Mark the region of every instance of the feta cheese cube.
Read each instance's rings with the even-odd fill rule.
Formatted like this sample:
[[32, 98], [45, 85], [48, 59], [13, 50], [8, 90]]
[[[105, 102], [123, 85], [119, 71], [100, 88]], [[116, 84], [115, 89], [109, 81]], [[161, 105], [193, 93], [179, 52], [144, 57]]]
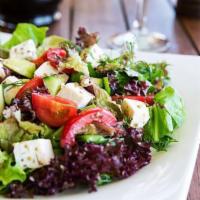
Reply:
[[57, 95], [57, 96], [71, 100], [77, 104], [78, 108], [82, 108], [86, 106], [94, 97], [94, 95], [93, 95], [86, 90], [77, 83], [67, 83], [67, 84], [63, 86]]
[[15, 46], [11, 48], [10, 53], [10, 58], [18, 58], [30, 60], [33, 60], [37, 58], [37, 53], [36, 46], [33, 40], [31, 39], [28, 40]]
[[12, 105], [14, 106], [6, 107], [3, 111], [3, 117], [6, 119], [13, 117], [14, 118], [18, 121], [21, 121], [21, 110], [16, 108], [16, 106]]
[[88, 54], [86, 58], [86, 62], [90, 62], [91, 63], [93, 67], [97, 67], [98, 66], [98, 62], [101, 58], [105, 57], [103, 56], [105, 55], [103, 50], [96, 44], [95, 44], [91, 47], [90, 48]]
[[24, 142], [14, 143], [14, 155], [16, 163], [20, 165], [23, 169], [27, 168], [34, 169], [39, 168], [46, 165], [50, 164], [51, 159], [55, 158], [54, 157], [54, 154], [51, 142], [49, 139], [34, 139], [36, 140], [22, 141]]
[[34, 74], [35, 78], [36, 76], [40, 77], [44, 77], [54, 75], [59, 73], [59, 71], [55, 68], [47, 61], [48, 62], [45, 62], [41, 65], [40, 66], [35, 72]]
[[144, 103], [140, 101], [129, 99], [125, 98], [122, 103], [122, 109], [125, 115], [127, 115], [131, 120], [130, 126], [134, 128], [142, 128], [148, 121], [150, 117], [149, 115], [149, 111], [145, 103]]

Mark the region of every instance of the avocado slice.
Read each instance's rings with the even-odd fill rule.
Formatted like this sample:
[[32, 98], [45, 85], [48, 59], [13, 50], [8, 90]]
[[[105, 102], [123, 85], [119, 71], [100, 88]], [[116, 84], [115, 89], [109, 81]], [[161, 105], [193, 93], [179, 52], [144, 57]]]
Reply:
[[3, 86], [4, 85], [0, 84], [0, 121], [2, 119], [2, 115], [4, 108], [5, 105], [3, 93]]
[[28, 78], [32, 78], [35, 70], [36, 70], [35, 64], [29, 61], [22, 59], [10, 58], [3, 60], [3, 64], [8, 68], [14, 71], [19, 74]]
[[57, 74], [59, 75], [54, 75], [46, 77], [43, 79], [45, 87], [47, 88], [51, 95], [55, 96], [57, 94], [61, 87], [61, 85], [66, 83], [69, 77], [65, 74]]

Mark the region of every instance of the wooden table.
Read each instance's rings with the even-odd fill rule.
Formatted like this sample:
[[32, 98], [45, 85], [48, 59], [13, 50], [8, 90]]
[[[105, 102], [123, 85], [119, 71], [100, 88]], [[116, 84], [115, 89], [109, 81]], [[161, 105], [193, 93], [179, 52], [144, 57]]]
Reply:
[[[124, 32], [132, 27], [132, 22], [134, 18], [135, 8], [135, 0], [63, 0], [59, 8], [63, 15], [60, 21], [51, 26], [49, 34], [57, 34], [71, 39], [75, 38], [78, 27], [81, 26], [87, 27], [90, 31], [99, 32], [101, 37], [100, 44], [106, 47], [106, 41], [108, 37], [114, 33]], [[197, 55], [200, 54], [200, 20], [195, 19], [181, 18], [176, 17], [175, 11], [174, 7], [175, 7], [176, 0], [148, 0], [147, 12], [148, 20], [147, 24], [149, 28], [154, 31], [159, 31], [167, 35], [171, 43], [171, 47], [169, 48], [168, 52], [172, 53], [189, 54]], [[199, 154], [194, 172], [188, 197], [188, 200], [200, 200], [200, 150]]]

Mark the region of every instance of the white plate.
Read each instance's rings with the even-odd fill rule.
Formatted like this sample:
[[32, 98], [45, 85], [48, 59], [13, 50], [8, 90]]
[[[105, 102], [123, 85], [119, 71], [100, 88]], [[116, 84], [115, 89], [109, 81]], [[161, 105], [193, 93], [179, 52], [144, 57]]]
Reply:
[[184, 101], [187, 115], [185, 123], [180, 129], [176, 131], [176, 135], [179, 142], [172, 144], [168, 151], [169, 152], [155, 153], [150, 164], [137, 172], [136, 174], [127, 179], [98, 188], [98, 192], [90, 193], [89, 194], [85, 191], [65, 193], [51, 197], [51, 198], [77, 200], [106, 200], [110, 199], [119, 200], [186, 200], [188, 191], [190, 184], [199, 145], [200, 131], [200, 119], [199, 115], [200, 111], [200, 57], [194, 56], [173, 55], [167, 54], [161, 54], [139, 53], [137, 58], [149, 61], [160, 61], [165, 60], [172, 65], [169, 67], [170, 75], [172, 79], [172, 85], [178, 90]]

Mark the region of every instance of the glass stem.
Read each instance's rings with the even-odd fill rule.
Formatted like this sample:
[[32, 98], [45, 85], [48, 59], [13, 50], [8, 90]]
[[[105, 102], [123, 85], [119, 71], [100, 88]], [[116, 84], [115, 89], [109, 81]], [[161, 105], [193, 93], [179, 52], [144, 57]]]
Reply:
[[145, 27], [145, 12], [146, 8], [145, 10], [146, 4], [145, 6], [146, 1], [145, 3], [146, 0], [135, 0], [136, 2], [136, 11], [135, 20], [133, 22], [133, 29], [136, 29], [140, 31], [144, 29]]

